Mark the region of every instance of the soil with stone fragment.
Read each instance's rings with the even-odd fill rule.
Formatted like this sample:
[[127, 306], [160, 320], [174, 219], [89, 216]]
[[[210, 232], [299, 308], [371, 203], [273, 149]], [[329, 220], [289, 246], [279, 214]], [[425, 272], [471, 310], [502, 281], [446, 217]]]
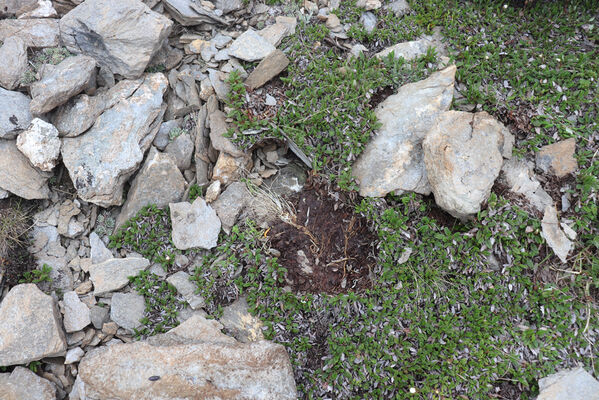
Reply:
[[281, 222], [273, 227], [268, 234], [272, 247], [280, 251], [279, 263], [287, 269], [287, 281], [295, 291], [318, 293], [338, 293], [350, 291], [359, 291], [369, 288], [372, 284], [369, 274], [376, 260], [375, 244], [377, 239], [375, 235], [368, 230], [366, 219], [356, 214], [341, 193], [332, 194], [326, 187], [310, 179], [301, 193], [288, 200], [296, 210], [295, 220], [291, 223]]

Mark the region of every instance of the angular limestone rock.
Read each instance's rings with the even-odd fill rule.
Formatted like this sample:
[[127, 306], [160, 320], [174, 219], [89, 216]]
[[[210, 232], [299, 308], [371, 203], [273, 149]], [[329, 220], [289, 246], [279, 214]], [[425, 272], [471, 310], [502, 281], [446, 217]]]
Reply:
[[53, 383], [37, 375], [27, 368], [18, 366], [10, 373], [4, 373], [0, 374], [0, 399], [13, 400], [26, 400], [30, 399], [41, 400], [56, 400], [56, 389]]
[[536, 400], [599, 400], [599, 382], [582, 367], [578, 367], [570, 370], [563, 370], [539, 380], [539, 395]]
[[48, 198], [49, 194], [49, 190], [47, 183], [49, 175], [38, 170], [32, 166], [26, 156], [18, 149], [14, 140], [4, 140], [0, 139], [0, 188], [26, 199], [41, 199]]
[[251, 90], [261, 87], [263, 85], [273, 78], [280, 74], [289, 64], [289, 60], [283, 52], [277, 49], [262, 60], [258, 65], [250, 74], [244, 84]]
[[105, 294], [122, 288], [129, 283], [128, 276], [135, 276], [141, 271], [146, 269], [151, 264], [147, 259], [138, 257], [129, 257], [121, 259], [110, 259], [99, 264], [94, 264], [89, 268], [90, 278], [94, 285], [94, 295], [97, 296]]
[[276, 49], [268, 40], [258, 34], [255, 30], [249, 29], [237, 38], [230, 46], [228, 50], [229, 55], [245, 61], [251, 62], [261, 60]]
[[12, 288], [0, 304], [0, 366], [4, 366], [24, 364], [46, 357], [62, 356], [66, 353], [67, 345], [60, 315], [53, 298], [40, 291], [35, 284], [21, 284]]
[[551, 172], [560, 178], [577, 170], [577, 162], [574, 156], [576, 144], [575, 138], [571, 138], [549, 145], [542, 147], [536, 155], [536, 163], [537, 167], [547, 173]]
[[19, 132], [27, 128], [32, 120], [32, 116], [29, 110], [31, 100], [27, 96], [20, 92], [14, 91], [10, 91], [0, 88], [0, 108], [2, 111], [0, 114], [0, 139], [13, 139], [17, 136]]
[[16, 88], [19, 84], [21, 79], [27, 68], [27, 47], [24, 40], [17, 36], [13, 36], [6, 39], [0, 49], [0, 60], [2, 60], [3, 66], [0, 70], [0, 85], [9, 90]]
[[198, 197], [192, 204], [185, 202], [169, 204], [173, 230], [172, 235], [173, 242], [178, 249], [184, 250], [196, 247], [207, 249], [213, 248], [217, 245], [218, 237], [221, 227], [221, 223], [216, 213], [203, 199]]
[[59, 46], [60, 41], [59, 25], [57, 19], [23, 19], [21, 20], [9, 19], [0, 20], [0, 41], [5, 41], [8, 37], [17, 36], [21, 38], [25, 43], [27, 47], [33, 47], [37, 48], [48, 47], [54, 47]]
[[541, 226], [542, 230], [541, 234], [547, 243], [563, 263], [567, 262], [567, 257], [573, 245], [564, 232], [560, 227], [556, 208], [553, 206], [546, 206]]
[[32, 165], [43, 171], [49, 172], [55, 167], [60, 153], [61, 142], [58, 136], [58, 132], [54, 126], [38, 118], [34, 118], [27, 129], [19, 134], [16, 143], [18, 149], [28, 158]]
[[64, 293], [63, 300], [65, 309], [64, 322], [65, 329], [67, 333], [77, 332], [81, 330], [91, 323], [90, 316], [90, 309], [80, 300], [78, 295], [73, 291]]

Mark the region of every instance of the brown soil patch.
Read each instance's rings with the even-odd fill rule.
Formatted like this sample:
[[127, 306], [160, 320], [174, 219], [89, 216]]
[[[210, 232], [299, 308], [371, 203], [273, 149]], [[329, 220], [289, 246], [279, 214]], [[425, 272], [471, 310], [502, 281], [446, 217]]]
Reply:
[[[244, 111], [250, 120], [268, 120], [274, 118], [277, 114], [278, 110], [284, 105], [287, 98], [285, 95], [285, 87], [280, 78], [283, 74], [272, 79], [263, 86], [247, 93], [249, 101], [246, 101], [246, 107]], [[272, 105], [266, 105], [266, 95], [272, 96], [276, 100], [276, 104]]]
[[325, 186], [310, 179], [302, 192], [289, 200], [296, 210], [295, 220], [287, 222], [281, 222], [274, 226], [268, 234], [272, 247], [280, 251], [279, 263], [287, 269], [287, 280], [294, 290], [302, 292], [325, 293], [335, 293], [364, 290], [372, 286], [369, 274], [375, 262], [375, 245], [378, 237], [367, 228], [367, 220], [354, 212], [352, 206], [342, 198], [343, 193], [332, 194]]

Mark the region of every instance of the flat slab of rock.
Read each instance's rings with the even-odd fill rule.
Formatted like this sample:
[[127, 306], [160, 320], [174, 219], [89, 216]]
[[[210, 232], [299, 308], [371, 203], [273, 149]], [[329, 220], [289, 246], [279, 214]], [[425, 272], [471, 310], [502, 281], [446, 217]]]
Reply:
[[[378, 58], [382, 58], [387, 57], [390, 53], [394, 52], [394, 58], [397, 59], [401, 57], [408, 61], [412, 60], [427, 54], [428, 48], [441, 48], [442, 44], [431, 36], [426, 36], [418, 40], [399, 43], [389, 47], [374, 55]], [[442, 53], [444, 51], [438, 51], [438, 53]]]
[[153, 56], [162, 47], [172, 28], [173, 22], [162, 15], [153, 11], [141, 1], [135, 0], [86, 0], [60, 19], [60, 35], [62, 41], [69, 51], [79, 54], [83, 54], [93, 57], [99, 65], [107, 68], [114, 73], [130, 79], [139, 77], [144, 71]]
[[167, 145], [165, 149], [165, 153], [171, 156], [175, 163], [178, 168], [182, 171], [189, 169], [191, 165], [191, 160], [193, 156], [194, 152], [194, 142], [189, 134], [185, 133], [178, 136], [171, 142]]
[[135, 276], [141, 271], [146, 269], [151, 264], [147, 259], [138, 257], [130, 257], [119, 259], [111, 259], [98, 264], [93, 265], [89, 268], [90, 278], [94, 285], [94, 295], [97, 296], [121, 289], [129, 283], [128, 276]]
[[120, 100], [128, 98], [142, 83], [143, 79], [135, 80], [123, 80], [105, 92], [100, 93], [95, 96], [90, 96], [83, 94], [75, 97], [57, 109], [53, 114], [52, 121], [54, 125], [58, 130], [61, 137], [74, 137], [79, 135], [91, 127], [102, 113], [116, 104]]
[[27, 158], [18, 148], [14, 140], [4, 140], [0, 139], [0, 188], [26, 199], [44, 199], [49, 197], [49, 190], [47, 183], [49, 175], [38, 170], [32, 166]]
[[570, 370], [563, 370], [539, 380], [539, 395], [536, 400], [561, 400], [565, 399], [572, 400], [599, 400], [599, 382], [582, 367], [578, 367]]
[[255, 89], [260, 87], [273, 78], [280, 74], [289, 64], [289, 60], [281, 50], [276, 49], [261, 61], [255, 69], [250, 74], [244, 84], [251, 90]]
[[205, 302], [203, 297], [195, 294], [197, 287], [194, 283], [190, 281], [190, 275], [183, 271], [179, 271], [167, 278], [167, 282], [171, 284], [176, 288], [178, 293], [182, 295], [183, 297], [191, 307], [191, 308], [195, 310], [200, 309], [204, 306]]
[[18, 149], [28, 158], [32, 165], [43, 171], [49, 172], [56, 166], [57, 160], [60, 154], [61, 141], [58, 137], [58, 131], [54, 126], [38, 118], [34, 118], [27, 129], [18, 135], [16, 143]]
[[91, 232], [89, 236], [90, 250], [90, 256], [92, 264], [99, 264], [104, 262], [113, 258], [112, 252], [107, 248], [104, 243], [100, 238], [95, 232]]
[[165, 7], [177, 22], [184, 26], [191, 26], [198, 25], [202, 23], [215, 24], [219, 23], [227, 25], [227, 21], [217, 15], [211, 10], [204, 7], [198, 2], [195, 2], [191, 0], [165, 0], [164, 3]]
[[498, 176], [503, 163], [504, 145], [510, 147], [506, 153], [511, 154], [511, 133], [505, 127], [485, 112], [469, 113], [458, 111], [449, 111], [440, 115], [423, 141], [424, 159], [429, 181], [437, 204], [456, 218], [466, 219], [480, 211], [481, 205], [488, 197], [495, 180]]
[[0, 49], [0, 59], [3, 63], [3, 67], [0, 70], [0, 85], [6, 89], [11, 90], [18, 86], [24, 73], [27, 68], [27, 46], [22, 38], [15, 36], [6, 39]]
[[576, 142], [575, 138], [571, 138], [549, 145], [543, 146], [536, 155], [536, 167], [547, 173], [551, 172], [560, 178], [577, 170], [577, 162], [574, 156], [575, 152]]
[[0, 139], [13, 139], [17, 136], [19, 132], [27, 128], [32, 120], [32, 116], [29, 109], [31, 99], [22, 93], [15, 91], [10, 91], [0, 88], [0, 109], [3, 111], [0, 114]]
[[72, 97], [83, 91], [95, 74], [96, 61], [92, 58], [87, 56], [75, 56], [67, 58], [53, 68], [47, 73], [45, 73], [41, 80], [34, 82], [31, 86], [31, 90], [32, 100], [30, 104], [30, 109], [32, 114], [37, 115], [43, 114], [66, 102]]
[[85, 134], [72, 138], [63, 138], [62, 154], [63, 161], [78, 192], [79, 197], [86, 201], [105, 207], [121, 204], [124, 183], [137, 169], [142, 162], [144, 153], [149, 147], [160, 126], [165, 109], [162, 103], [162, 97], [169, 83], [163, 74], [147, 74], [143, 82], [131, 96], [121, 100], [102, 114]]
[[110, 315], [111, 320], [121, 327], [131, 331], [141, 326], [140, 320], [143, 318], [145, 310], [145, 300], [143, 296], [133, 293], [115, 293], [112, 297]]
[[260, 319], [250, 314], [248, 305], [245, 297], [241, 297], [228, 306], [224, 307], [222, 316], [219, 320], [227, 330], [227, 331], [232, 333], [235, 338], [241, 342], [245, 343], [264, 339], [262, 331], [262, 323]]
[[197, 247], [206, 249], [210, 249], [216, 246], [221, 227], [221, 223], [215, 211], [201, 198], [197, 198], [192, 204], [185, 202], [169, 204], [171, 220], [172, 220], [172, 239], [175, 246], [181, 250]]
[[49, 47], [55, 47], [60, 45], [59, 21], [55, 19], [4, 19], [0, 21], [0, 41], [3, 41], [12, 36], [18, 36], [24, 41], [27, 47], [34, 47], [38, 48]]
[[145, 164], [133, 181], [126, 200], [116, 221], [115, 226], [115, 231], [146, 205], [153, 204], [160, 208], [166, 206], [170, 203], [179, 201], [183, 195], [185, 190], [185, 179], [170, 155], [158, 152], [155, 148], [152, 148], [147, 156]]
[[18, 366], [10, 373], [4, 373], [0, 374], [0, 398], [8, 400], [27, 400], [31, 399], [42, 400], [56, 400], [56, 389], [53, 383], [37, 375], [27, 368]]
[[63, 321], [66, 332], [69, 333], [80, 331], [91, 323], [90, 316], [90, 310], [79, 298], [76, 292], [72, 291], [64, 293], [63, 299], [65, 311]]
[[390, 96], [375, 109], [376, 118], [382, 125], [377, 134], [366, 147], [352, 168], [353, 175], [359, 183], [361, 196], [382, 197], [393, 191], [400, 194], [406, 191], [412, 191], [427, 195], [431, 192], [423, 159], [422, 141], [440, 113], [449, 109], [453, 96], [456, 67], [452, 66], [433, 74], [425, 80], [402, 86], [396, 94]]
[[277, 47], [286, 36], [294, 34], [297, 23], [297, 21], [294, 17], [276, 16], [276, 23], [268, 26], [259, 31], [258, 30], [258, 34], [266, 39], [270, 43], [274, 46]]
[[244, 183], [237, 181], [230, 184], [222, 194], [211, 205], [216, 212], [221, 222], [223, 230], [228, 233], [236, 222], [238, 217], [246, 206], [251, 197], [251, 195]]
[[535, 207], [538, 211], [543, 212], [547, 206], [553, 205], [553, 200], [549, 194], [544, 190], [532, 170], [525, 161], [521, 161], [514, 157], [504, 163], [502, 169], [505, 182], [511, 191], [525, 196], [532, 206]]
[[35, 284], [21, 284], [13, 287], [5, 297], [0, 305], [0, 366], [5, 366], [25, 364], [46, 357], [62, 356], [66, 353], [67, 347], [60, 314], [53, 299], [39, 290]]
[[[180, 398], [260, 399], [288, 400], [297, 398], [292, 369], [284, 346], [265, 341], [242, 344], [220, 333], [222, 325], [199, 316], [193, 316], [178, 327], [165, 334], [155, 336], [145, 341], [99, 347], [88, 352], [79, 364], [77, 381], [74, 388], [75, 396], [71, 393], [72, 400], [91, 398], [99, 400], [118, 398], [127, 399], [142, 397], [155, 399]], [[158, 380], [148, 380], [157, 375]]]
[[229, 47], [228, 50], [229, 55], [245, 61], [251, 62], [261, 60], [275, 50], [275, 47], [266, 39], [253, 30], [249, 29], [238, 37]]
[[547, 243], [562, 262], [567, 262], [567, 257], [573, 245], [564, 232], [560, 227], [556, 208], [552, 205], [545, 208], [543, 219], [541, 224], [542, 230], [541, 234]]

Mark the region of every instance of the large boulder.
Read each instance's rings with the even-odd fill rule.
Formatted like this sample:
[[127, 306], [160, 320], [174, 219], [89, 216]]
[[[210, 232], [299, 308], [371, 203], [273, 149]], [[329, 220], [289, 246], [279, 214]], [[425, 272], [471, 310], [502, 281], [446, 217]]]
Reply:
[[29, 162], [28, 158], [18, 149], [14, 140], [4, 140], [0, 139], [0, 188], [26, 199], [44, 199], [49, 197], [49, 189], [47, 183], [49, 175], [40, 171], [32, 166]]
[[16, 88], [19, 84], [22, 77], [27, 68], [27, 46], [22, 38], [15, 36], [6, 39], [0, 50], [0, 60], [2, 60], [3, 66], [0, 70], [0, 85], [9, 90]]
[[33, 114], [43, 114], [66, 102], [72, 97], [78, 94], [86, 88], [95, 75], [96, 62], [93, 58], [85, 56], [76, 56], [67, 58], [44, 74], [41, 80], [36, 82], [31, 85], [31, 90], [32, 100], [30, 104], [30, 109]]
[[296, 399], [297, 395], [291, 366], [284, 346], [266, 341], [240, 343], [220, 332], [222, 325], [217, 322], [195, 315], [176, 328], [165, 334], [156, 336], [144, 341], [100, 347], [89, 351], [79, 364], [77, 379], [70, 400], [92, 399], [96, 400], [145, 398], [164, 399], [216, 398], [221, 399]]
[[57, 47], [60, 43], [59, 22], [54, 19], [41, 19], [8, 19], [0, 20], [0, 41], [5, 41], [8, 37], [17, 36], [23, 40], [27, 47], [33, 47], [37, 48], [48, 47]]
[[17, 136], [19, 132], [27, 128], [32, 120], [32, 116], [29, 110], [31, 100], [27, 96], [20, 92], [14, 91], [10, 91], [0, 88], [0, 110], [3, 110], [0, 114], [0, 139], [13, 139]]
[[0, 366], [4, 366], [25, 364], [46, 357], [64, 356], [66, 352], [67, 345], [62, 326], [60, 314], [53, 298], [40, 291], [35, 284], [21, 284], [12, 288], [0, 304]]
[[399, 194], [409, 190], [426, 195], [431, 193], [423, 160], [422, 141], [440, 113], [449, 109], [452, 101], [456, 66], [451, 66], [443, 70], [433, 74], [427, 79], [402, 86], [396, 94], [390, 96], [376, 107], [375, 113], [381, 127], [354, 165], [352, 171], [359, 184], [361, 196], [382, 197], [393, 191]]
[[32, 399], [39, 400], [56, 400], [56, 389], [53, 383], [37, 375], [30, 370], [20, 366], [15, 368], [11, 373], [4, 373], [0, 374], [0, 398], [7, 400], [28, 400]]
[[429, 181], [437, 204], [456, 218], [465, 219], [480, 211], [482, 202], [486, 201], [503, 164], [503, 154], [510, 155], [513, 138], [505, 127], [485, 112], [471, 113], [456, 111], [449, 111], [440, 115], [423, 141], [424, 159]]
[[96, 59], [99, 65], [127, 78], [137, 78], [142, 74], [151, 59], [163, 45], [169, 34], [173, 24], [171, 20], [153, 11], [139, 0], [86, 0], [68, 13], [60, 21], [60, 33], [61, 39], [69, 51], [88, 55]]
[[62, 154], [63, 161], [80, 196], [83, 200], [105, 207], [122, 204], [122, 195], [124, 183], [137, 169], [143, 160], [144, 153], [149, 147], [160, 126], [165, 108], [162, 103], [162, 97], [169, 83], [162, 73], [146, 75], [143, 82], [131, 96], [122, 99], [111, 108], [105, 111], [85, 134], [72, 138], [63, 138]]
[[173, 202], [178, 202], [184, 194], [185, 186], [185, 180], [174, 161], [170, 155], [158, 152], [155, 148], [152, 148], [147, 156], [145, 164], [133, 181], [126, 200], [116, 221], [115, 226], [115, 231], [128, 220], [136, 215], [137, 212], [147, 205], [153, 204], [159, 207], [164, 207]]

